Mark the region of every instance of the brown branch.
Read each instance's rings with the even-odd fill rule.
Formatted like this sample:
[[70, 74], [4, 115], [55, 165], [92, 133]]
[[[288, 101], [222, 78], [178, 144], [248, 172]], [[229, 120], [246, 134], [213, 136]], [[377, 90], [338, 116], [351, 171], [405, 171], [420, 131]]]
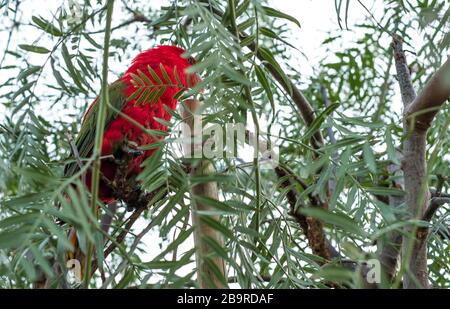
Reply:
[[450, 194], [442, 192], [441, 192], [438, 190], [431, 188], [430, 191], [431, 197], [450, 197]]
[[[326, 261], [331, 260], [329, 259], [339, 257], [339, 254], [326, 238], [324, 231], [322, 222], [313, 218], [304, 215], [298, 212], [297, 206], [297, 202], [299, 199], [299, 194], [295, 188], [295, 185], [292, 181], [292, 179], [296, 180], [298, 178], [293, 177], [293, 173], [289, 173], [286, 169], [280, 166], [276, 166], [275, 171], [279, 179], [283, 179], [281, 186], [287, 189], [287, 198], [290, 205], [290, 210], [289, 214], [296, 220], [302, 229], [314, 254], [321, 257]], [[309, 195], [312, 206], [315, 204], [320, 203], [316, 197]], [[305, 190], [308, 185], [301, 181], [299, 183]]]
[[[146, 208], [142, 207], [143, 208], [138, 208], [132, 213], [128, 219], [128, 221], [125, 226], [116, 238], [114, 242], [110, 244], [108, 248], [104, 251], [104, 258], [106, 258], [110, 254], [117, 248], [118, 244], [121, 244], [131, 229], [134, 224]], [[98, 265], [97, 264], [97, 260], [93, 260], [91, 270], [92, 268], [92, 274], [94, 274], [97, 269]]]
[[397, 78], [400, 88], [402, 99], [405, 109], [407, 108], [416, 97], [416, 93], [412, 84], [410, 73], [407, 63], [405, 54], [403, 48], [403, 43], [402, 38], [398, 36], [394, 36], [393, 39], [392, 44], [394, 55], [396, 70], [397, 74]]
[[431, 198], [429, 207], [428, 208], [425, 212], [425, 213], [422, 220], [429, 222], [430, 222], [432, 218], [436, 212], [439, 208], [441, 206], [444, 204], [450, 204], [450, 197], [433, 197], [435, 198]]
[[[405, 54], [402, 48], [402, 39], [394, 35], [392, 45], [394, 49], [394, 56], [400, 88], [404, 105], [404, 133], [407, 137], [404, 143], [402, 166], [404, 172], [406, 196], [405, 200], [410, 217], [431, 219], [438, 206], [436, 201], [432, 208], [427, 206], [430, 201], [427, 179], [426, 152], [426, 134], [434, 118], [441, 107], [450, 98], [450, 60], [446, 61], [442, 66], [431, 78], [417, 97], [411, 82], [410, 74], [407, 64]], [[404, 288], [412, 288], [429, 287], [428, 277], [426, 240], [428, 232], [427, 228], [407, 227], [407, 231], [403, 245], [404, 256], [409, 257], [409, 269], [412, 274], [406, 273], [404, 279]]]
[[435, 116], [443, 105], [450, 97], [450, 59], [447, 60], [435, 73], [427, 83], [419, 94], [406, 110], [406, 116], [411, 123], [410, 124], [414, 130], [426, 131], [430, 126]]
[[[430, 199], [430, 203], [423, 216], [422, 221], [430, 222], [434, 215], [442, 204], [450, 204], [450, 198], [446, 197], [435, 197]], [[429, 229], [428, 226], [421, 226], [417, 228], [416, 237], [419, 241], [418, 242], [420, 246], [425, 246], [426, 244], [429, 233]], [[448, 235], [448, 231], [443, 230], [439, 230], [438, 233], [440, 236], [444, 238], [446, 232]]]
[[[139, 244], [139, 243], [144, 236], [148, 233], [153, 226], [153, 221], [151, 221], [135, 238], [132, 244], [128, 253], [130, 257], [136, 249]], [[123, 259], [122, 261], [116, 269], [116, 270], [106, 281], [105, 279], [102, 285], [102, 288], [107, 288], [107, 287], [112, 280], [128, 265], [126, 259]]]
[[[218, 190], [216, 182], [211, 181], [194, 185], [191, 190], [191, 210], [192, 224], [194, 227], [194, 242], [196, 250], [197, 276], [197, 281], [200, 288], [225, 288], [227, 284], [224, 259], [214, 253], [214, 250], [209, 243], [211, 240], [221, 247], [224, 247], [222, 236], [218, 231], [202, 220], [202, 216], [198, 211], [212, 211], [215, 209], [210, 206], [197, 200], [196, 197], [203, 197], [211, 199], [218, 200]], [[182, 110], [182, 116], [190, 131], [184, 133], [188, 143], [184, 145], [186, 157], [190, 158], [195, 156], [197, 149], [202, 146], [201, 136], [202, 132], [195, 121], [200, 121], [201, 117], [196, 115], [201, 105], [201, 101], [193, 100], [185, 100]], [[211, 161], [207, 160], [201, 160], [196, 164], [190, 165], [191, 171], [191, 176], [200, 176], [211, 175], [215, 173], [215, 168]], [[208, 216], [208, 219], [219, 221], [219, 216]], [[218, 276], [212, 267], [213, 267], [221, 274]]]
[[[426, 152], [426, 129], [421, 124], [421, 129], [418, 131], [417, 123], [408, 121], [409, 114], [405, 112], [404, 119], [404, 133], [406, 136], [403, 146], [403, 153], [402, 168], [404, 173], [405, 185], [405, 203], [410, 217], [420, 219], [422, 218], [427, 207], [429, 196], [427, 180], [427, 171], [425, 158]], [[429, 288], [427, 262], [427, 252], [425, 238], [417, 239], [416, 236], [417, 226], [406, 226], [402, 247], [404, 263], [408, 263], [409, 271], [404, 272], [404, 288]], [[394, 36], [392, 44], [398, 80], [400, 88], [405, 111], [409, 110], [416, 98], [416, 95], [411, 80], [410, 73], [402, 46], [402, 39], [398, 36]], [[416, 127], [411, 130], [411, 124]]]

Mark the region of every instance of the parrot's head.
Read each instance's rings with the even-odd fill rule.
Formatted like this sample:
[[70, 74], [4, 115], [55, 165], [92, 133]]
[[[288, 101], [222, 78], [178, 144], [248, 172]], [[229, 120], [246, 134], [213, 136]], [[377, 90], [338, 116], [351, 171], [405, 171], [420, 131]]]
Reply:
[[161, 63], [169, 75], [173, 76], [175, 66], [179, 78], [185, 87], [191, 88], [201, 81], [201, 79], [197, 73], [188, 73], [186, 70], [197, 62], [192, 56], [186, 57], [185, 54], [185, 50], [179, 47], [171, 45], [161, 45], [154, 48], [142, 52], [134, 59], [131, 67], [127, 71], [127, 73], [132, 73], [136, 74], [139, 69], [143, 72], [147, 72], [147, 65], [151, 66], [159, 75], [160, 71], [159, 67]]

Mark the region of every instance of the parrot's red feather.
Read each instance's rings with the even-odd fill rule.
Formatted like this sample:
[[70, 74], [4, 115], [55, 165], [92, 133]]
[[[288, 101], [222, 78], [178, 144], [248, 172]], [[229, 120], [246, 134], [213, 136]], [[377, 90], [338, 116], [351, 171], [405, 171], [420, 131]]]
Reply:
[[[149, 72], [148, 67], [149, 65], [164, 82], [164, 79], [160, 67], [161, 63], [175, 86], [178, 80], [174, 77], [174, 67], [183, 86], [187, 87], [195, 85], [200, 79], [195, 75], [187, 75], [185, 71], [191, 65], [192, 61], [182, 57], [184, 50], [175, 46], [159, 46], [140, 53], [133, 61], [131, 66], [120, 79], [125, 85], [125, 97], [129, 97], [136, 90], [135, 86], [131, 83], [132, 77], [131, 73], [138, 74], [138, 70], [147, 75], [148, 78], [154, 81]], [[167, 131], [167, 126], [156, 121], [155, 117], [170, 121], [171, 115], [163, 107], [164, 104], [172, 110], [176, 108], [177, 102], [173, 96], [181, 89], [177, 87], [167, 87], [161, 97], [153, 104], [144, 104], [137, 106], [135, 100], [128, 101], [121, 111], [123, 113], [144, 127], [154, 130]], [[156, 142], [153, 137], [145, 133], [137, 126], [124, 117], [120, 115], [106, 127], [104, 134], [102, 148], [102, 156], [108, 155], [114, 152], [118, 145], [122, 145], [126, 141], [131, 141], [140, 146]], [[152, 155], [155, 149], [145, 151], [144, 155], [133, 158], [129, 166], [128, 175], [137, 174], [141, 171], [141, 163], [148, 157]], [[109, 179], [113, 179], [117, 168], [114, 163], [103, 160], [101, 164], [101, 173]], [[99, 197], [104, 201], [111, 200], [111, 193], [108, 187], [102, 181], [100, 184]], [[91, 176], [89, 172], [86, 176], [86, 184], [90, 189], [91, 183]], [[90, 109], [95, 102], [88, 108]]]

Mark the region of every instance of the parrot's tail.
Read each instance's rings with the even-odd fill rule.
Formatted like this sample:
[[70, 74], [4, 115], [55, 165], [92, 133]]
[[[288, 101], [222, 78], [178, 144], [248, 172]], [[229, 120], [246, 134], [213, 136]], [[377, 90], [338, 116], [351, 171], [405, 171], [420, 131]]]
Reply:
[[[73, 250], [67, 252], [66, 257], [66, 267], [74, 272], [75, 280], [79, 283], [83, 281], [86, 268], [86, 256], [80, 247], [79, 241], [76, 230], [73, 226], [71, 226], [68, 235], [68, 241], [73, 245]], [[103, 199], [103, 202], [108, 205], [108, 211], [103, 216], [101, 222], [101, 229], [107, 234], [110, 226], [117, 209], [117, 204], [116, 200], [112, 199]], [[97, 214], [98, 217], [98, 211]]]
[[78, 239], [77, 234], [75, 228], [71, 225], [68, 235], [68, 239], [70, 243], [74, 246], [72, 251], [67, 252], [66, 259], [67, 257], [66, 266], [67, 268], [72, 271], [75, 277], [75, 282], [80, 283], [83, 281], [85, 269], [86, 257], [80, 248]]

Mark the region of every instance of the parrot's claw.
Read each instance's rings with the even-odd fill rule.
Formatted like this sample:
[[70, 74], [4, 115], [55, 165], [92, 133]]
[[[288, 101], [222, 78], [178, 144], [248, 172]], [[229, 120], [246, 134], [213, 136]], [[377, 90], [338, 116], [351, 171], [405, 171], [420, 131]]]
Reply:
[[121, 149], [124, 153], [130, 157], [135, 158], [143, 155], [144, 153], [143, 151], [135, 148], [130, 147], [130, 145], [124, 144], [123, 144]]

